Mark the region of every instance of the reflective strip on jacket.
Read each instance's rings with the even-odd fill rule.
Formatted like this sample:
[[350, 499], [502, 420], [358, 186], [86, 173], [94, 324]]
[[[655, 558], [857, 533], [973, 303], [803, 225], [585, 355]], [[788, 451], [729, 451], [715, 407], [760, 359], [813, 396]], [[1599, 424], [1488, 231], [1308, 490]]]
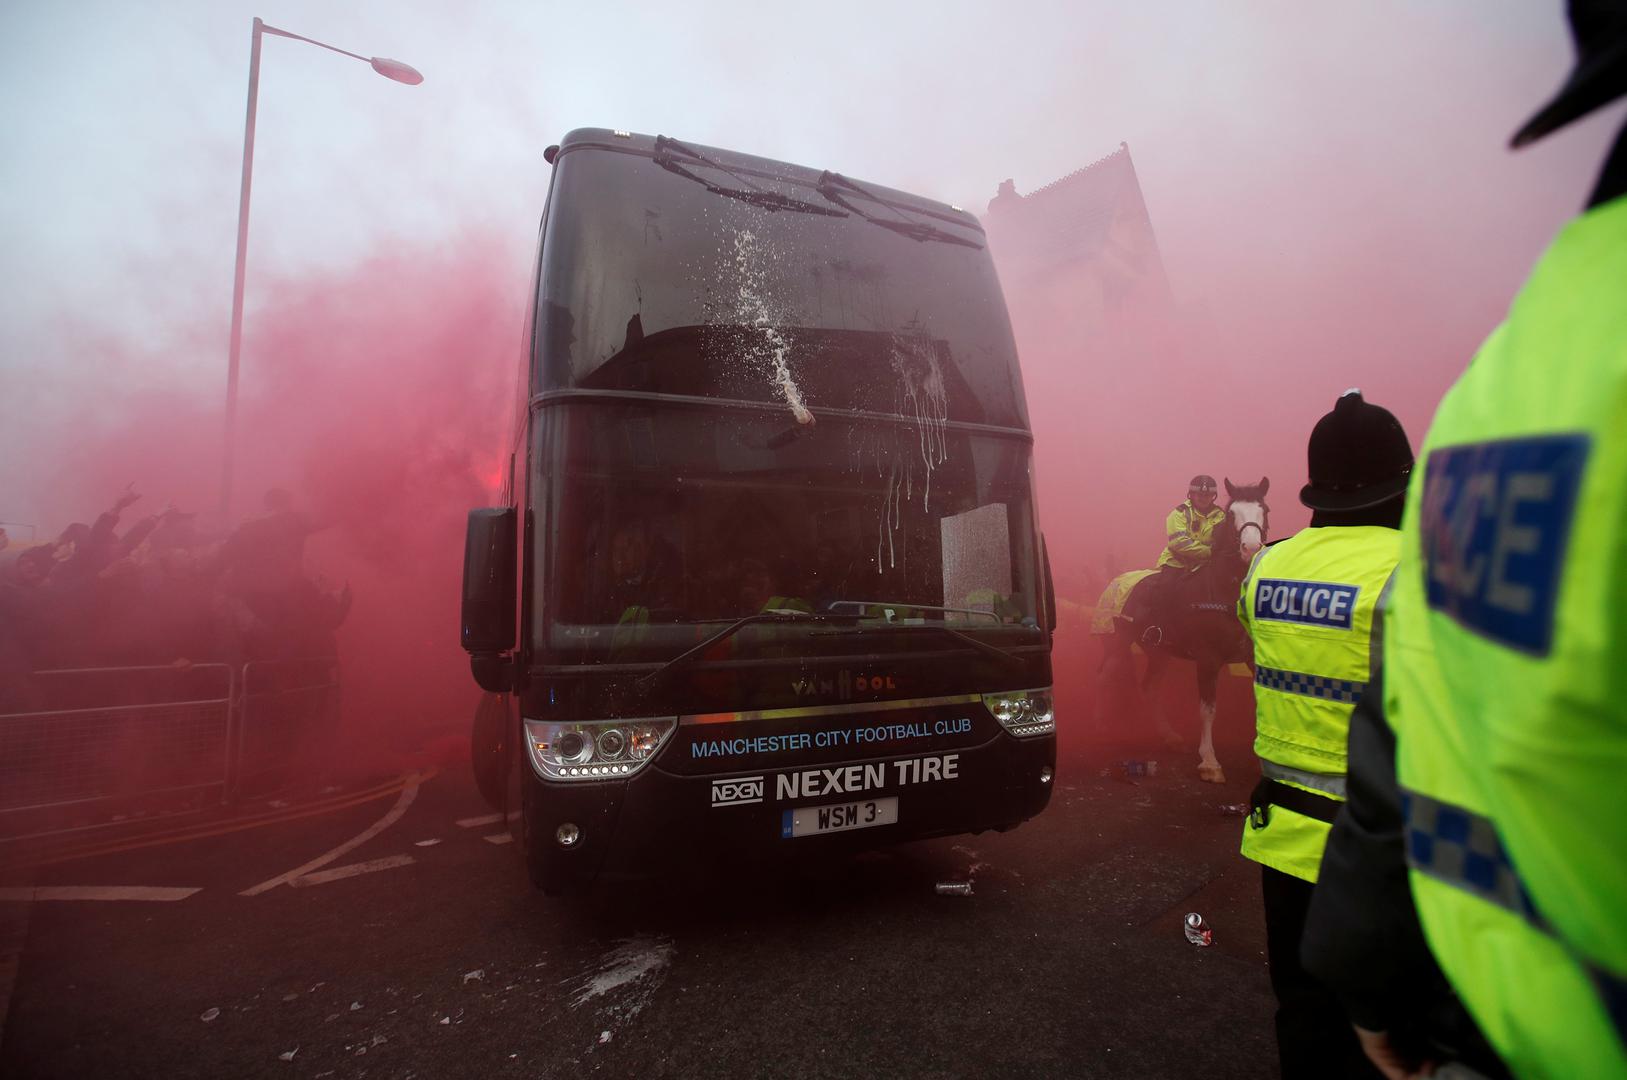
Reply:
[[[1256, 738], [1254, 747], [1266, 778], [1342, 802], [1350, 715], [1371, 677], [1375, 609], [1399, 557], [1400, 532], [1381, 526], [1308, 528], [1259, 552], [1245, 579], [1238, 607], [1239, 617], [1253, 639], [1255, 664]], [[1251, 817], [1244, 825], [1241, 851], [1247, 858], [1308, 881], [1315, 882], [1330, 824], [1275, 804], [1261, 821]]]
[[1627, 614], [1627, 236], [1627, 198], [1614, 199], [1573, 220], [1556, 238], [1498, 328], [1440, 405], [1409, 491], [1402, 555], [1384, 629], [1385, 706], [1397, 738], [1397, 772], [1407, 805], [1409, 878], [1425, 935], [1444, 972], [1502, 1059], [1521, 1077], [1627, 1077]]
[[1189, 500], [1174, 509], [1166, 519], [1166, 546], [1157, 563], [1157, 567], [1174, 566], [1186, 569], [1195, 569], [1208, 559], [1211, 553], [1213, 530], [1226, 515], [1225, 510], [1217, 505], [1205, 514], [1198, 513]]

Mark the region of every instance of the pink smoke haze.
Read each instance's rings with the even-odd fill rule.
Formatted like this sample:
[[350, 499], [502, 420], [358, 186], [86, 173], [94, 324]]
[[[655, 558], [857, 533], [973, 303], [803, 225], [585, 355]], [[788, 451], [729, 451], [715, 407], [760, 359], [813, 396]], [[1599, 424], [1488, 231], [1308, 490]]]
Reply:
[[[337, 587], [348, 582], [356, 601], [338, 636], [348, 753], [367, 752], [366, 765], [398, 761], [369, 739], [388, 738], [397, 749], [461, 727], [477, 694], [457, 642], [463, 521], [467, 509], [497, 501], [498, 462], [509, 424], [508, 400], [520, 339], [524, 279], [501, 272], [516, 261], [503, 241], [470, 239], [455, 250], [399, 251], [344, 271], [259, 283], [261, 301], [246, 327], [232, 521], [259, 515], [267, 488], [285, 487], [298, 508], [325, 526], [306, 544], [307, 569]], [[144, 498], [122, 516], [124, 526], [168, 503], [199, 512], [202, 529], [218, 535], [221, 420], [214, 386], [206, 393], [154, 390], [120, 401], [112, 411], [90, 401], [38, 449], [39, 477], [60, 520], [90, 520], [129, 482]], [[159, 360], [109, 341], [100, 347], [99, 362], [128, 371]]]
[[[541, 150], [573, 126], [621, 127], [778, 157], [954, 202], [980, 213], [1007, 176], [1023, 196], [1129, 144], [1167, 287], [1167, 304], [1098, 309], [1096, 254], [1033, 285], [1012, 270], [1027, 254], [995, 233], [993, 247], [1012, 309], [1036, 437], [1041, 513], [1064, 615], [1055, 652], [1065, 749], [1083, 748], [1091, 734], [1089, 609], [1110, 574], [1154, 563], [1165, 519], [1198, 471], [1249, 483], [1270, 476], [1273, 536], [1303, 528], [1304, 442], [1314, 421], [1350, 386], [1397, 413], [1417, 447], [1438, 398], [1495, 324], [1546, 241], [1583, 202], [1619, 108], [1516, 156], [1506, 138], [1561, 80], [1570, 56], [1558, 2], [1142, 9], [1113, 5], [964, 6], [936, 23], [875, 6], [742, 20], [732, 6], [650, 11], [634, 32], [612, 11], [401, 16], [294, 6], [275, 21], [410, 59], [426, 81], [410, 90], [286, 41], [268, 56], [244, 352], [235, 511], [248, 514], [272, 484], [331, 526], [309, 544], [311, 566], [357, 597], [340, 637], [347, 722], [363, 731], [464, 731], [475, 691], [456, 641], [463, 513], [491, 501], [519, 355], [528, 267], [548, 178]], [[97, 513], [130, 481], [147, 496], [126, 520], [170, 501], [210, 517], [217, 501], [229, 277], [249, 10], [197, 8], [198, 55], [141, 95], [61, 91], [57, 114], [30, 114], [6, 173], [42, 226], [16, 218], [7, 342], [0, 494], [51, 533]], [[128, 60], [148, 25], [60, 26], [37, 14], [18, 29], [13, 79], [51, 86], [69, 48]], [[1220, 732], [1237, 741], [1251, 734], [1246, 679], [1223, 688]], [[1177, 669], [1167, 700], [1196, 727], [1190, 675]]]

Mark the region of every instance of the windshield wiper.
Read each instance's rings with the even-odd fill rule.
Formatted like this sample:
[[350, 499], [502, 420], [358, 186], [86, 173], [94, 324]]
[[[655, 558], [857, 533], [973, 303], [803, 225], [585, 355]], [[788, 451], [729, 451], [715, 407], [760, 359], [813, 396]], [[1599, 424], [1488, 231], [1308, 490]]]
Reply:
[[[946, 634], [1004, 662], [1020, 666], [1026, 666], [1026, 660], [1012, 652], [991, 644], [939, 622], [924, 622], [896, 623], [889, 619], [879, 626], [859, 628], [863, 631], [875, 629], [931, 629]], [[986, 615], [992, 614], [974, 609], [949, 608], [924, 605], [887, 604], [878, 606], [929, 611], [952, 612]], [[861, 610], [878, 605], [873, 602], [845, 600], [833, 602], [827, 606], [833, 610], [840, 607], [851, 606]]]
[[775, 609], [741, 618], [672, 659], [639, 680], [639, 685], [645, 688], [652, 685], [671, 672], [691, 664], [703, 656], [712, 647], [750, 625], [764, 623], [831, 622], [853, 623], [861, 617], [856, 615], [820, 614], [782, 608]]
[[[710, 159], [677, 141], [664, 136], [657, 136], [653, 162], [664, 169], [699, 184], [712, 193], [771, 211], [784, 211], [845, 218], [847, 213], [759, 187], [747, 178], [723, 165]], [[679, 154], [690, 163], [717, 170], [739, 181], [744, 187], [729, 187], [717, 184], [693, 172], [677, 159]]]
[[902, 209], [880, 198], [854, 182], [827, 169], [822, 174], [815, 188], [824, 198], [870, 223], [921, 242], [934, 241], [955, 244], [981, 250], [982, 245], [972, 240], [954, 234], [923, 221], [892, 220], [871, 215], [852, 204], [842, 193], [844, 189], [902, 214]]
[[[951, 613], [985, 617], [1000, 625], [1001, 619], [993, 612], [976, 608], [938, 606], [897, 601], [863, 600], [839, 600], [830, 602], [826, 607], [833, 613], [842, 608], [852, 608], [856, 614], [865, 615], [872, 609], [878, 609], [884, 612], [901, 611], [930, 611], [944, 613]], [[893, 616], [889, 614], [884, 616], [889, 623]]]
[[[774, 609], [738, 619], [638, 680], [639, 687], [647, 689], [669, 674], [692, 664], [703, 657], [712, 647], [734, 635], [747, 626], [768, 623], [778, 624], [799, 623], [838, 623], [854, 626], [868, 617], [861, 610], [869, 604], [863, 601], [837, 601], [828, 606], [834, 610], [824, 613], [813, 613], [792, 609]], [[897, 623], [887, 622], [877, 626], [856, 628], [860, 632], [883, 628], [935, 630], [946, 634], [1008, 664], [1026, 667], [1026, 661], [1020, 656], [940, 623]], [[991, 614], [973, 609], [939, 608], [923, 605], [909, 605], [917, 610], [960, 611], [975, 614]], [[862, 609], [852, 614], [835, 612], [835, 608], [848, 605]]]
[[887, 623], [878, 628], [906, 630], [926, 629], [938, 631], [974, 647], [980, 651], [1013, 666], [1026, 667], [1027, 661], [1022, 657], [941, 623]]

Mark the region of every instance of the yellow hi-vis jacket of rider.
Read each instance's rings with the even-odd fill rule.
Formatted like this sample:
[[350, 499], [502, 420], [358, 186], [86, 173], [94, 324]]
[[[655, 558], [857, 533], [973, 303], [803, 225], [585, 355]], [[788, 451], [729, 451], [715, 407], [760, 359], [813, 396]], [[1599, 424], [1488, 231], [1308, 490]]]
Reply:
[[1214, 529], [1226, 515], [1226, 511], [1217, 504], [1206, 513], [1199, 513], [1188, 499], [1175, 508], [1166, 518], [1166, 531], [1167, 545], [1157, 563], [1157, 567], [1174, 566], [1188, 570], [1197, 569], [1210, 557]]
[[1627, 1077], [1627, 558], [1627, 196], [1591, 209], [1564, 227], [1493, 334], [1440, 405], [1409, 488], [1401, 559], [1383, 628], [1385, 708], [1397, 742], [1411, 888], [1426, 939], [1446, 976], [1504, 1062], [1520, 1077]]
[[[1350, 715], [1371, 677], [1375, 610], [1399, 558], [1400, 532], [1380, 526], [1309, 528], [1259, 552], [1244, 582], [1237, 612], [1255, 647], [1256, 751], [1265, 778], [1333, 800], [1344, 801]], [[1331, 824], [1278, 804], [1245, 822], [1241, 850], [1247, 858], [1315, 883]]]

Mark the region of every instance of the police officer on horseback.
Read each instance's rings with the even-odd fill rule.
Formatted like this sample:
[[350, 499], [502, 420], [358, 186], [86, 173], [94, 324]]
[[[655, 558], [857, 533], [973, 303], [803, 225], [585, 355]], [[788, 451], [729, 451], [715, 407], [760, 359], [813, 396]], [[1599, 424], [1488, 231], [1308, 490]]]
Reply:
[[1163, 625], [1169, 621], [1173, 591], [1188, 575], [1202, 567], [1211, 558], [1214, 530], [1226, 516], [1226, 511], [1217, 504], [1217, 484], [1212, 476], [1200, 473], [1190, 480], [1187, 499], [1170, 512], [1166, 520], [1166, 546], [1156, 564], [1156, 572], [1139, 584], [1125, 614], [1143, 625], [1141, 637], [1144, 644], [1156, 644], [1164, 639]]
[[1214, 529], [1225, 516], [1225, 511], [1217, 505], [1217, 484], [1212, 476], [1200, 473], [1190, 481], [1186, 500], [1171, 511], [1166, 520], [1166, 546], [1157, 563], [1158, 570], [1192, 571], [1201, 566], [1210, 557]]

